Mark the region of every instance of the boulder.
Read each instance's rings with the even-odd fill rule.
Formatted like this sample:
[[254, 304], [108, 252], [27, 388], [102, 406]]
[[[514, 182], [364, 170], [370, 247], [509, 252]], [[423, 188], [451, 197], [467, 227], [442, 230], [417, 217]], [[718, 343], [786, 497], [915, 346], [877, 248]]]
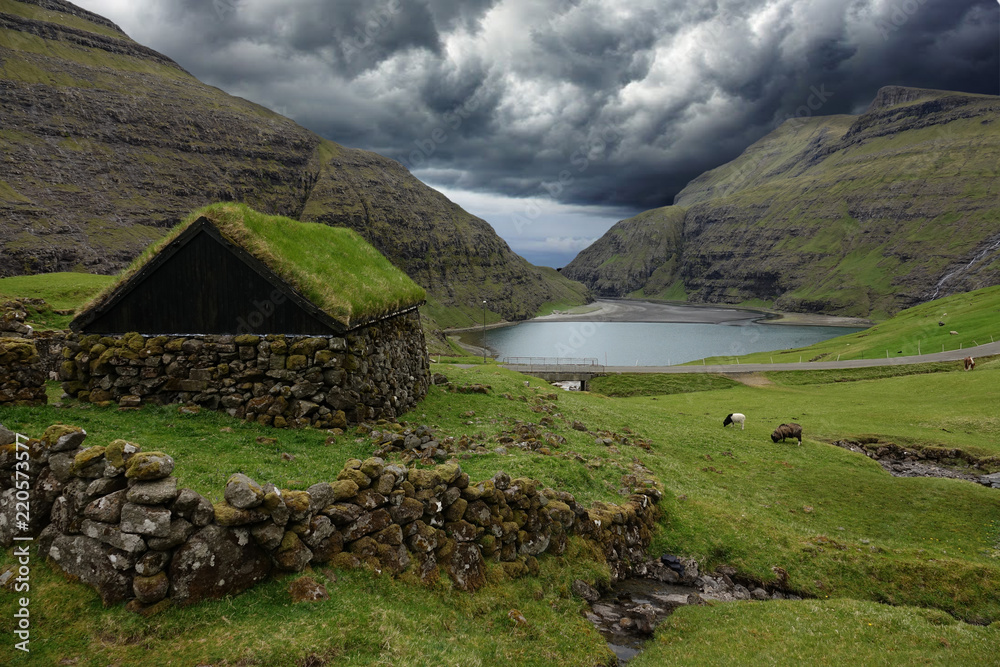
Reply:
[[297, 579], [290, 584], [288, 588], [293, 604], [304, 602], [312, 602], [326, 600], [331, 598], [326, 588], [312, 577], [308, 576], [304, 576]]
[[[84, 441], [87, 435], [86, 431], [79, 427], [60, 424], [56, 424], [47, 428], [42, 437], [43, 441], [47, 442], [52, 452], [62, 452], [74, 450], [80, 447]], [[3, 442], [3, 436], [0, 432], [0, 444], [7, 444]], [[2, 426], [0, 426], [0, 431], [3, 431]]]
[[589, 602], [594, 602], [600, 599], [601, 595], [596, 589], [586, 582], [577, 578], [572, 584], [571, 587], [572, 592], [579, 597]]
[[331, 535], [336, 530], [329, 517], [321, 514], [312, 518], [309, 525], [309, 530], [303, 538], [303, 540], [310, 548], [314, 548]]
[[172, 476], [153, 481], [142, 481], [136, 482], [128, 489], [127, 498], [128, 502], [146, 505], [155, 505], [173, 502], [178, 495], [177, 484], [177, 478]]
[[283, 528], [272, 522], [265, 522], [252, 527], [251, 532], [255, 541], [264, 549], [269, 552], [276, 550], [280, 546], [285, 532]]
[[288, 531], [284, 536], [279, 547], [274, 555], [274, 561], [278, 568], [282, 570], [295, 572], [302, 571], [308, 564], [312, 557], [312, 552], [300, 539], [294, 532]]
[[133, 455], [126, 465], [126, 475], [129, 479], [148, 480], [155, 480], [167, 477], [172, 473], [175, 464], [173, 458], [162, 452], [153, 451], [151, 452], [140, 452]]
[[359, 489], [357, 483], [352, 480], [346, 479], [342, 479], [329, 484], [333, 493], [333, 500], [330, 502], [338, 502], [352, 498], [358, 493]]
[[137, 599], [144, 604], [152, 604], [158, 602], [166, 597], [169, 590], [170, 583], [165, 573], [162, 570], [153, 575], [147, 576], [138, 575], [133, 578], [133, 591]]
[[263, 503], [265, 494], [261, 486], [246, 475], [241, 473], [236, 473], [229, 477], [226, 485], [224, 495], [227, 502], [234, 507], [241, 509], [249, 509], [257, 507]]
[[384, 509], [378, 509], [372, 512], [367, 512], [359, 516], [359, 518], [347, 526], [343, 531], [344, 543], [353, 541], [371, 533], [379, 531], [387, 527], [392, 523], [392, 519], [388, 511]]
[[412, 498], [403, 498], [401, 502], [398, 506], [390, 507], [389, 510], [392, 520], [400, 525], [404, 525], [416, 520], [423, 516], [425, 508], [424, 504], [417, 500]]
[[169, 533], [164, 537], [151, 537], [147, 539], [147, 543], [150, 549], [165, 551], [180, 545], [188, 539], [197, 529], [192, 523], [182, 518], [175, 518], [170, 523]]
[[480, 551], [476, 544], [471, 542], [456, 543], [453, 551], [445, 563], [446, 571], [457, 589], [469, 592], [473, 592], [486, 583], [486, 568]]
[[109, 558], [113, 548], [96, 539], [81, 535], [74, 536], [58, 535], [51, 543], [47, 555], [63, 572], [94, 588], [99, 594], [104, 605], [109, 606], [123, 602], [132, 595], [131, 578], [114, 568]]
[[119, 523], [121, 516], [121, 511], [126, 499], [127, 490], [122, 489], [99, 498], [93, 501], [84, 508], [83, 513], [84, 517], [96, 521], [112, 524]]
[[265, 513], [256, 509], [243, 509], [235, 507], [225, 501], [221, 501], [213, 506], [214, 514], [216, 523], [223, 526], [239, 526], [257, 523], [265, 520], [269, 517]]
[[87, 537], [97, 540], [115, 548], [120, 549], [132, 555], [136, 555], [146, 551], [147, 547], [145, 542], [141, 536], [122, 532], [117, 524], [108, 524], [85, 519], [80, 526], [82, 533]]
[[336, 500], [334, 489], [330, 483], [318, 483], [308, 487], [307, 492], [310, 497], [310, 511], [314, 512], [318, 512]]
[[93, 481], [88, 486], [86, 490], [86, 495], [93, 497], [104, 496], [128, 487], [128, 483], [126, 479], [122, 477], [111, 477], [113, 478], [104, 477]]
[[[328, 516], [335, 525], [340, 526], [348, 524], [358, 519], [364, 511], [360, 507], [352, 503], [334, 503], [323, 510], [323, 515]], [[421, 504], [420, 509], [421, 515], [423, 510], [423, 506]]]
[[322, 563], [330, 561], [343, 550], [343, 536], [338, 532], [333, 532], [328, 537], [321, 541], [314, 547], [311, 548], [313, 553], [312, 563]]
[[164, 570], [170, 561], [170, 556], [169, 552], [163, 551], [148, 551], [139, 559], [135, 566], [136, 573], [143, 576], [152, 576]]
[[191, 489], [181, 489], [172, 505], [172, 509], [179, 517], [187, 519], [196, 526], [201, 527], [208, 525], [214, 519], [215, 513], [211, 501]]
[[167, 537], [170, 533], [171, 514], [169, 509], [126, 502], [121, 509], [120, 528], [123, 533], [142, 535], [156, 537]]
[[234, 595], [250, 588], [266, 578], [271, 570], [271, 560], [263, 550], [252, 540], [241, 539], [233, 529], [215, 525], [209, 525], [203, 528], [177, 549], [171, 561], [168, 574], [171, 585], [171, 596], [177, 604], [188, 604], [209, 598], [221, 598], [227, 595]]
[[116, 439], [109, 444], [105, 453], [105, 457], [110, 464], [118, 468], [125, 467], [134, 454], [140, 451], [139, 447], [122, 439]]

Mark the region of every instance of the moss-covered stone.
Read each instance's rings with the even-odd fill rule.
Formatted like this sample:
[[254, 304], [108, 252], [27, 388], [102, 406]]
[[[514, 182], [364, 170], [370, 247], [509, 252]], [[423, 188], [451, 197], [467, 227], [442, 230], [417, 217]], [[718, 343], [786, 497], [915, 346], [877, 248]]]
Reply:
[[76, 474], [91, 465], [104, 459], [106, 447], [102, 446], [94, 446], [86, 449], [77, 454], [71, 469], [72, 474]]
[[43, 435], [42, 440], [54, 451], [67, 451], [77, 448], [84, 440], [86, 436], [84, 429], [72, 425], [56, 424], [47, 428]]
[[149, 576], [135, 576], [133, 580], [133, 590], [138, 600], [146, 604], [153, 604], [165, 598], [169, 590], [169, 581], [165, 572], [161, 571], [156, 574]]
[[132, 456], [127, 463], [126, 476], [131, 479], [148, 480], [160, 479], [171, 474], [175, 465], [174, 460], [167, 454], [157, 451], [140, 452]]
[[293, 516], [302, 515], [309, 512], [311, 501], [310, 495], [304, 491], [282, 491], [282, 498], [287, 508], [292, 512]]
[[359, 489], [367, 489], [371, 484], [371, 479], [358, 469], [350, 468], [344, 468], [338, 475], [337, 480], [349, 480], [356, 484]]
[[237, 508], [225, 501], [221, 501], [213, 505], [214, 517], [217, 524], [224, 526], [238, 526], [247, 525], [263, 521], [268, 518], [266, 514], [257, 510]]
[[462, 471], [457, 463], [449, 462], [437, 466], [435, 470], [440, 483], [445, 484], [450, 484], [458, 478]]
[[416, 490], [432, 489], [440, 483], [440, 479], [435, 469], [431, 469], [411, 468], [408, 473], [408, 480]]
[[353, 479], [340, 479], [330, 484], [334, 495], [334, 502], [338, 502], [352, 498], [359, 492], [359, 486]]
[[106, 459], [116, 468], [121, 468], [125, 466], [134, 454], [140, 451], [139, 447], [122, 439], [116, 439], [109, 444], [106, 449], [105, 454]]
[[371, 457], [362, 462], [360, 469], [364, 474], [370, 478], [374, 479], [379, 477], [384, 469], [385, 463], [381, 458], [375, 457]]
[[303, 355], [289, 355], [286, 360], [286, 369], [292, 371], [300, 370], [306, 368], [308, 365], [308, 358]]
[[122, 337], [123, 346], [135, 352], [139, 352], [146, 346], [146, 342], [142, 335], [136, 332], [131, 332]]

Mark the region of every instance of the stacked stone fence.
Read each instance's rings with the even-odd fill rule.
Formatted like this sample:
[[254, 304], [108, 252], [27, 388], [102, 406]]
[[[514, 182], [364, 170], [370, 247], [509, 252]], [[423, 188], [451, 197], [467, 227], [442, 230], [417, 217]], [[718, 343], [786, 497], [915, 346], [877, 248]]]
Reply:
[[[485, 584], [487, 562], [498, 563], [511, 577], [538, 573], [538, 555], [564, 553], [569, 535], [577, 535], [598, 544], [616, 578], [644, 562], [660, 495], [653, 480], [643, 480], [622, 505], [598, 503], [584, 509], [570, 493], [544, 488], [532, 479], [512, 479], [502, 471], [489, 480], [474, 483], [454, 461], [430, 468], [406, 467], [376, 458], [348, 461], [333, 482], [315, 484], [306, 490], [282, 490], [235, 473], [227, 482], [223, 500], [215, 503], [191, 489], [179, 489], [171, 457], [118, 439], [106, 446], [83, 447], [87, 434], [77, 427], [56, 425], [20, 447], [29, 453], [27, 471], [19, 467], [14, 435], [0, 427], [0, 460], [0, 543], [9, 547], [16, 536], [35, 535], [40, 554], [68, 575], [96, 589], [105, 605], [127, 602], [132, 610], [150, 614], [168, 604], [183, 604], [240, 593], [278, 572], [299, 572], [311, 564], [327, 563], [340, 568], [367, 567], [376, 572], [412, 572], [428, 583], [446, 573], [457, 589], [473, 591]], [[31, 519], [25, 526], [15, 522], [15, 477], [24, 478]]]
[[0, 406], [19, 405], [29, 406], [42, 405], [47, 402], [46, 387], [46, 374], [34, 343], [28, 339], [8, 337], [0, 337]]
[[64, 359], [63, 352], [66, 338], [73, 335], [70, 331], [50, 330], [48, 331], [33, 331], [31, 338], [35, 345], [40, 359], [40, 363], [48, 378], [54, 380], [61, 380], [59, 372]]
[[299, 337], [278, 335], [196, 336], [143, 336], [136, 333], [113, 337], [71, 334], [62, 341], [62, 360], [59, 371], [66, 394], [95, 403], [114, 402], [123, 407], [136, 407], [144, 403], [186, 403], [223, 411], [238, 418], [278, 427], [310, 426], [332, 428], [374, 419], [393, 419], [415, 405], [426, 394], [429, 382], [429, 361], [418, 314], [413, 312], [382, 321], [338, 337]]

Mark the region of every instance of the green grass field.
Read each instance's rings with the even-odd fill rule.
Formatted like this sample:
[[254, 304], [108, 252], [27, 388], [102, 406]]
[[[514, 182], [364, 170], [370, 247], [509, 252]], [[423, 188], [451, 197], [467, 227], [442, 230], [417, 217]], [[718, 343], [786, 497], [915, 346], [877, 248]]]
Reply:
[[[483, 363], [464, 369], [446, 362], [432, 365], [455, 383], [491, 384], [491, 395], [445, 393], [439, 386], [405, 419], [486, 445], [490, 453], [462, 455], [460, 463], [475, 481], [503, 470], [573, 492], [582, 502], [622, 500], [623, 478], [633, 460], [641, 461], [664, 486], [663, 515], [650, 552], [692, 555], [707, 569], [729, 564], [748, 580], [774, 583], [778, 567], [788, 572], [788, 587], [807, 598], [800, 602], [733, 603], [683, 609], [665, 622], [636, 665], [655, 664], [990, 664], [1000, 640], [1000, 495], [996, 490], [957, 480], [889, 477], [873, 460], [827, 444], [836, 439], [867, 434], [902, 444], [957, 447], [983, 455], [1000, 454], [1000, 362], [989, 361], [970, 374], [955, 370], [875, 379], [813, 376], [803, 385], [776, 373], [770, 385], [669, 386], [669, 394], [614, 398], [594, 393], [558, 392], [553, 400], [545, 383]], [[542, 575], [510, 581], [493, 566], [488, 587], [472, 595], [452, 591], [446, 582], [427, 588], [407, 576], [395, 581], [366, 571], [316, 571], [332, 592], [330, 602], [291, 606], [286, 588], [293, 574], [231, 599], [170, 610], [146, 620], [117, 608], [104, 610], [90, 588], [66, 582], [46, 565], [34, 562], [36, 661], [85, 665], [134, 664], [155, 655], [159, 664], [359, 665], [364, 664], [614, 664], [606, 645], [581, 614], [586, 605], [568, 592], [571, 580], [606, 581], [607, 571], [582, 541], [574, 541], [571, 555], [541, 557]], [[173, 407], [145, 407], [136, 412], [69, 405], [6, 409], [0, 417], [7, 426], [34, 435], [55, 421], [83, 425], [96, 445], [120, 436], [173, 454], [181, 482], [217, 499], [229, 474], [237, 471], [292, 489], [331, 479], [347, 458], [368, 455], [373, 446], [366, 436], [344, 435], [328, 446], [326, 432], [270, 430], [215, 414], [182, 415]], [[537, 422], [547, 415], [555, 421], [545, 429], [568, 439], [549, 455], [510, 447], [497, 454], [495, 436], [511, 430], [518, 420]], [[597, 444], [592, 436], [569, 427], [580, 420], [593, 432], [611, 431], [649, 439], [652, 449]], [[772, 443], [768, 436], [777, 423], [794, 419], [804, 425], [804, 445]], [[736, 410], [748, 415], [746, 431], [721, 427], [722, 417]], [[27, 665], [7, 645], [0, 647], [0, 662]], [[506, 616], [511, 608], [523, 612], [530, 625], [518, 628]], [[9, 628], [12, 614], [0, 609], [0, 627]], [[258, 436], [277, 437], [276, 444], [258, 445]]]
[[[69, 313], [114, 282], [114, 277], [82, 273], [63, 272], [59, 273], [0, 278], [0, 303], [8, 300], [28, 298], [44, 299], [49, 307], [40, 309], [28, 308], [28, 322], [37, 330], [66, 328], [73, 316]], [[68, 311], [63, 313], [58, 313], [54, 311]]]
[[[874, 438], [912, 448], [953, 447], [983, 459], [1000, 456], [1000, 358], [982, 358], [974, 373], [961, 372], [954, 363], [843, 370], [768, 372], [749, 385], [720, 376], [617, 375], [594, 380], [591, 393], [555, 391], [540, 380], [510, 372], [477, 358], [444, 356], [431, 365], [453, 382], [490, 384], [490, 395], [449, 393], [436, 386], [406, 420], [486, 447], [486, 453], [463, 453], [458, 460], [475, 481], [501, 470], [574, 493], [581, 503], [622, 501], [631, 464], [641, 461], [666, 491], [650, 552], [692, 556], [707, 570], [728, 564], [745, 580], [768, 584], [787, 571], [787, 588], [805, 597], [804, 601], [742, 602], [682, 608], [662, 624], [634, 665], [828, 664], [832, 665], [991, 664], [1000, 635], [1000, 492], [973, 483], [946, 479], [890, 477], [874, 460], [828, 444], [843, 438]], [[614, 664], [613, 654], [582, 614], [587, 605], [569, 592], [574, 578], [606, 584], [609, 571], [587, 542], [575, 538], [564, 557], [542, 556], [540, 576], [510, 580], [499, 566], [490, 566], [488, 586], [472, 595], [453, 591], [447, 580], [427, 587], [408, 574], [396, 580], [370, 572], [321, 569], [309, 573], [328, 585], [331, 601], [292, 606], [286, 586], [299, 574], [276, 579], [234, 598], [168, 610], [146, 620], [119, 607], [104, 609], [91, 589], [68, 581], [37, 558], [32, 562], [32, 657], [0, 644], [0, 664], [138, 664], [155, 655], [158, 664], [367, 665]], [[234, 471], [293, 490], [333, 479], [347, 458], [370, 456], [372, 439], [352, 432], [333, 438], [325, 430], [278, 430], [239, 422], [219, 413], [182, 414], [175, 405], [127, 411], [68, 401], [38, 408], [4, 408], [0, 421], [20, 432], [38, 436], [50, 423], [74, 423], [89, 431], [88, 444], [105, 444], [119, 437], [172, 454], [180, 483], [217, 500]], [[999, 293], [985, 290], [908, 311], [868, 332], [883, 343], [937, 328], [937, 317], [964, 331], [988, 325]], [[67, 305], [81, 298], [71, 274], [0, 281], [0, 287], [24, 296], [26, 285], [54, 304]], [[523, 422], [538, 423], [547, 416], [553, 422], [540, 428], [567, 440], [547, 453], [500, 446], [496, 440]], [[773, 426], [793, 419], [804, 426], [804, 445], [770, 442]], [[647, 440], [651, 448], [602, 444], [591, 435], [613, 432]], [[737, 410], [748, 415], [745, 431], [722, 427], [722, 417]], [[0, 597], [0, 630], [11, 630], [13, 599]], [[518, 627], [506, 615], [515, 608], [530, 622]], [[59, 387], [51, 385], [50, 398], [59, 401]], [[8, 549], [0, 566], [14, 562]], [[579, 420], [591, 433], [571, 428]]]
[[[1000, 340], [1000, 286], [993, 286], [928, 302], [900, 312], [895, 316], [866, 330], [830, 339], [808, 347], [743, 355], [738, 357], [740, 363], [772, 363], [810, 361], [828, 361], [858, 359], [889, 358], [963, 349]], [[705, 363], [736, 363], [737, 356], [707, 358]]]

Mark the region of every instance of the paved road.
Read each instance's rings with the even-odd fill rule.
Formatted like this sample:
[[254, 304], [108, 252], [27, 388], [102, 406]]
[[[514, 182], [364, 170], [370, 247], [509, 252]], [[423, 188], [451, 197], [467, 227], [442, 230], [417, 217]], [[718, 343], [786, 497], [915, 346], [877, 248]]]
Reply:
[[[839, 369], [901, 365], [948, 361], [959, 361], [970, 355], [976, 358], [1000, 354], [1000, 341], [971, 348], [914, 356], [873, 359], [814, 362], [697, 365], [685, 366], [611, 366], [603, 367], [603, 373], [646, 373], [667, 374], [690, 373], [710, 373], [723, 374], [777, 371]], [[510, 369], [527, 373], [528, 366], [506, 365]], [[550, 369], [559, 370], [558, 366]], [[535, 371], [542, 369], [536, 366]]]

